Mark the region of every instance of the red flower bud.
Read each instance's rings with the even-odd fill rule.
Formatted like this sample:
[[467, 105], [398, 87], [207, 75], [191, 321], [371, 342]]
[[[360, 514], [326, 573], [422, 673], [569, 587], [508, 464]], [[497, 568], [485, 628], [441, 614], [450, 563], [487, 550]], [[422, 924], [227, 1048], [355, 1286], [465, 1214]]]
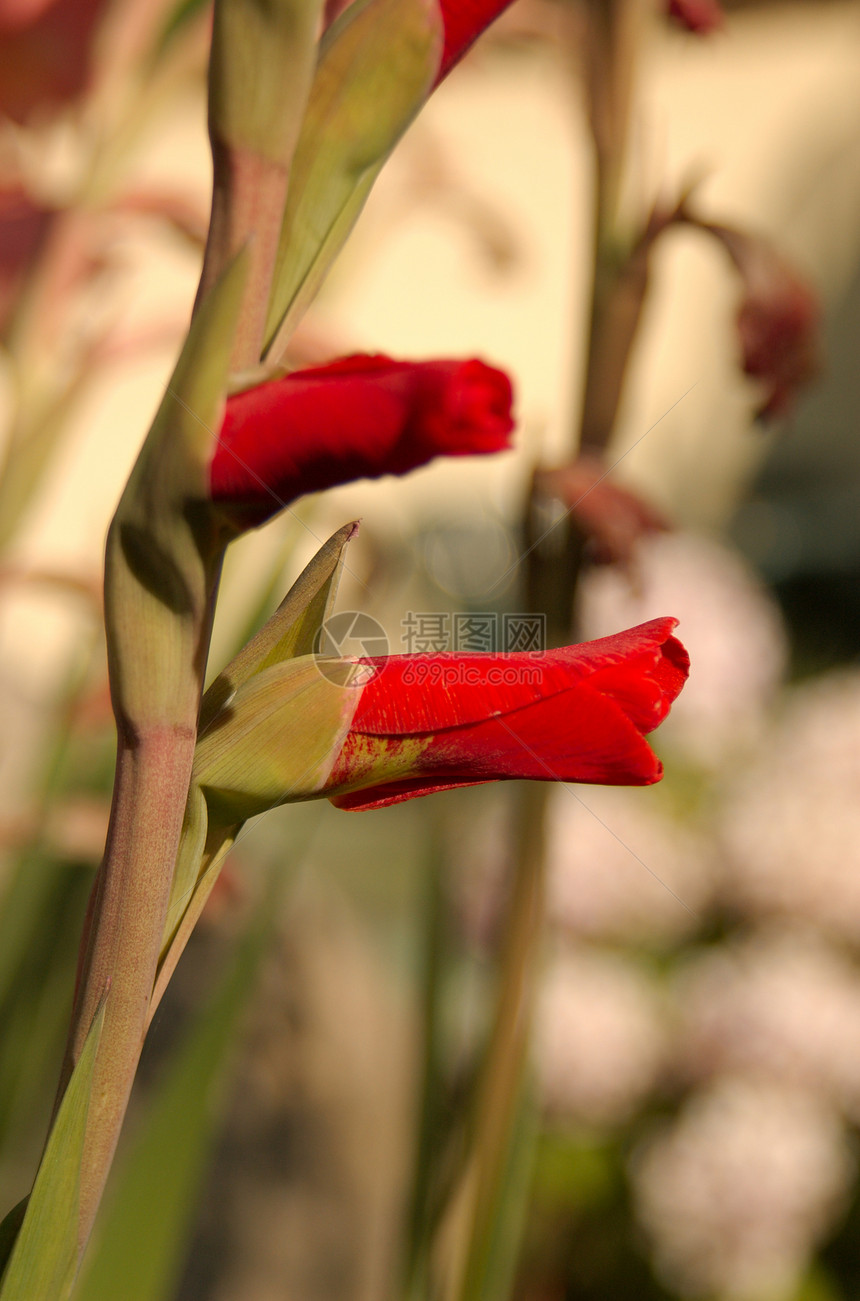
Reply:
[[500, 451], [510, 446], [512, 389], [508, 376], [476, 359], [397, 362], [383, 356], [351, 356], [323, 366], [302, 370], [230, 397], [210, 472], [210, 493], [233, 524], [240, 529], [259, 525], [299, 496], [357, 479], [405, 473], [441, 455], [456, 456]]
[[687, 678], [689, 660], [682, 644], [670, 634], [678, 621], [665, 617], [604, 639], [540, 654], [408, 655], [359, 660], [372, 676], [362, 689], [347, 738], [322, 791], [340, 808], [358, 810], [378, 807], [453, 787], [517, 778], [619, 785], [646, 785], [661, 779], [662, 766], [644, 739], [665, 717]]
[[688, 30], [700, 34], [707, 34], [723, 26], [724, 16], [719, 0], [668, 0], [666, 7], [668, 15]]

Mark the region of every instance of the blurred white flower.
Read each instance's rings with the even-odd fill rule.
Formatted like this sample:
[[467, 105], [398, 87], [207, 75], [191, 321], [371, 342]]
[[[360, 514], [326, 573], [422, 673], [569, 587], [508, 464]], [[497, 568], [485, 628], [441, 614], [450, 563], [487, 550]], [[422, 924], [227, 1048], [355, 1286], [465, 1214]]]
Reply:
[[632, 1176], [639, 1217], [651, 1240], [656, 1264], [668, 1284], [686, 1298], [701, 1295], [750, 1301], [788, 1301], [813, 1249], [834, 1223], [848, 1191], [854, 1167], [837, 1114], [824, 1103], [798, 1089], [740, 1078], [724, 1078], [707, 1091], [693, 1096], [677, 1120], [642, 1147], [633, 1160]]
[[701, 839], [655, 808], [654, 791], [616, 788], [558, 789], [551, 793], [548, 829], [548, 907], [551, 918], [575, 933], [606, 938], [646, 940], [678, 938], [695, 928], [706, 905], [712, 874], [710, 852]]
[[623, 1122], [653, 1085], [663, 1063], [666, 1040], [660, 1000], [646, 973], [629, 961], [607, 953], [578, 948], [564, 950], [555, 955], [548, 968], [538, 996], [533, 1032], [533, 1050], [542, 1100], [549, 1111], [587, 1124], [606, 1125]]
[[678, 977], [681, 1066], [690, 1076], [701, 1077], [728, 1070], [755, 1071], [817, 1091], [823, 1090], [854, 1119], [860, 1118], [860, 973], [849, 959], [816, 936], [798, 931], [758, 933], [738, 943], [713, 949], [691, 961]]
[[794, 690], [779, 726], [773, 729], [758, 758], [736, 777], [722, 805], [721, 825], [727, 860], [724, 887], [729, 901], [749, 912], [768, 914], [779, 911], [825, 927], [854, 941], [860, 940], [860, 873], [857, 869], [857, 846], [860, 841], [860, 673], [833, 674]]
[[593, 569], [582, 583], [580, 615], [584, 637], [595, 638], [667, 613], [680, 619], [679, 635], [691, 654], [691, 676], [663, 729], [663, 735], [685, 749], [697, 762], [713, 766], [758, 738], [785, 667], [786, 639], [778, 608], [737, 553], [712, 540], [691, 534], [673, 533], [646, 537], [637, 550], [638, 590], [633, 589], [627, 576], [615, 568]]

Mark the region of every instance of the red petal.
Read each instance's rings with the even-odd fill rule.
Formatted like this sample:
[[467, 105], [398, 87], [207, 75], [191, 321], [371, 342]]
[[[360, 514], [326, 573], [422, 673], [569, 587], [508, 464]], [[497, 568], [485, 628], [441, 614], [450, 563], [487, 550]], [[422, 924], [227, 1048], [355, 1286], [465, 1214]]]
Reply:
[[455, 779], [431, 783], [424, 779], [407, 779], [330, 797], [330, 802], [338, 808], [349, 811], [367, 811], [388, 806], [421, 796], [438, 793], [446, 790], [489, 783], [481, 780], [472, 781]]
[[[661, 779], [663, 767], [619, 703], [586, 685], [553, 699], [543, 700], [512, 714], [440, 733], [420, 758], [424, 775], [333, 797], [339, 807], [358, 810], [392, 803], [441, 790], [495, 780], [524, 779], [619, 785], [646, 785]], [[349, 738], [331, 780], [342, 780], [349, 770]]]

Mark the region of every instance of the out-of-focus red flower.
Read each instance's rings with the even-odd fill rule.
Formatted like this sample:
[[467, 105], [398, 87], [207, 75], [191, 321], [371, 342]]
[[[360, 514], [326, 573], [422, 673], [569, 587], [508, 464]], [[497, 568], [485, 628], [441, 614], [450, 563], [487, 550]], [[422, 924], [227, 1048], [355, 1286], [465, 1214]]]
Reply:
[[591, 542], [591, 559], [598, 564], [616, 563], [628, 568], [632, 564], [637, 543], [646, 534], [668, 530], [670, 526], [663, 516], [635, 493], [612, 482], [608, 477], [609, 469], [601, 456], [583, 455], [570, 464], [555, 469], [541, 470], [535, 476], [536, 487], [543, 495], [555, 497], [565, 505], [581, 530]]
[[370, 809], [454, 787], [518, 778], [616, 785], [647, 785], [660, 779], [663, 768], [643, 737], [662, 722], [686, 680], [690, 660], [680, 642], [671, 635], [677, 621], [667, 616], [601, 640], [539, 654], [409, 655], [362, 659], [358, 663], [370, 674], [352, 719], [350, 730], [323, 791], [340, 808], [355, 810]]
[[757, 411], [757, 417], [764, 420], [788, 413], [794, 404], [799, 390], [816, 376], [820, 368], [818, 344], [820, 310], [815, 292], [765, 239], [725, 226], [702, 222], [702, 227], [722, 242], [742, 278], [744, 292], [737, 318], [744, 372], [765, 385], [765, 400]]
[[405, 473], [441, 455], [456, 456], [496, 452], [508, 448], [513, 427], [511, 382], [505, 373], [477, 360], [394, 361], [386, 356], [355, 356], [300, 371], [229, 398], [216, 452], [210, 466], [210, 493], [230, 520], [241, 529], [261, 524], [298, 496], [361, 478]]
[[738, 313], [737, 322], [742, 350], [744, 372], [766, 384], [767, 397], [756, 413], [761, 420], [788, 414], [793, 406], [800, 388], [814, 379], [820, 368], [817, 345], [819, 311], [816, 297], [787, 264], [774, 256], [767, 273], [761, 268], [762, 278], [747, 282], [746, 293]]
[[686, 195], [674, 212], [672, 222], [690, 224], [717, 239], [726, 250], [741, 278], [744, 293], [736, 317], [744, 373], [762, 382], [766, 396], [756, 412], [757, 419], [765, 420], [787, 414], [791, 409], [801, 388], [815, 378], [820, 369], [819, 334], [821, 313], [817, 296], [809, 285], [767, 239], [758, 235], [700, 217], [689, 207]]
[[668, 0], [666, 7], [667, 14], [688, 30], [700, 34], [707, 34], [721, 27], [724, 22], [724, 14], [719, 0]]
[[22, 188], [15, 188], [0, 192], [0, 332], [6, 325], [21, 283], [28, 269], [38, 255], [42, 247], [54, 214], [51, 210], [36, 204]]
[[20, 123], [26, 121], [36, 110], [53, 110], [79, 97], [89, 85], [94, 32], [108, 0], [0, 0], [0, 112]]

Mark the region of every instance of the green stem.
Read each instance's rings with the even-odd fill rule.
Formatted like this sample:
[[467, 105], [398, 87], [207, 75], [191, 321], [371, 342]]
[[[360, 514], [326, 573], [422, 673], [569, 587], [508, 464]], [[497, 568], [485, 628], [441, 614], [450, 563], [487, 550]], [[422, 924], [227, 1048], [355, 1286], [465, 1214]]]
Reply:
[[238, 251], [248, 245], [250, 266], [236, 328], [230, 363], [231, 372], [250, 370], [259, 363], [265, 329], [269, 290], [276, 260], [289, 173], [287, 166], [249, 150], [232, 147], [213, 137], [212, 146], [214, 172], [212, 205], [209, 229], [196, 305], [200, 303]]
[[622, 176], [626, 159], [642, 5], [640, 0], [590, 0], [586, 7], [587, 87], [590, 121], [594, 146], [594, 274], [591, 297], [589, 339], [579, 444], [581, 450], [603, 451], [613, 430], [641, 301], [634, 293], [618, 292], [627, 272], [629, 250], [619, 235], [619, 212]]
[[156, 969], [194, 751], [195, 730], [163, 726], [138, 738], [120, 737], [112, 810], [106, 850], [91, 897], [68, 1044], [58, 1095], [59, 1101], [82, 1049], [95, 1012], [106, 994], [104, 1027], [94, 1075], [83, 1154], [79, 1211], [79, 1243], [82, 1251], [88, 1239], [113, 1156], [142, 1047], [151, 991]]

